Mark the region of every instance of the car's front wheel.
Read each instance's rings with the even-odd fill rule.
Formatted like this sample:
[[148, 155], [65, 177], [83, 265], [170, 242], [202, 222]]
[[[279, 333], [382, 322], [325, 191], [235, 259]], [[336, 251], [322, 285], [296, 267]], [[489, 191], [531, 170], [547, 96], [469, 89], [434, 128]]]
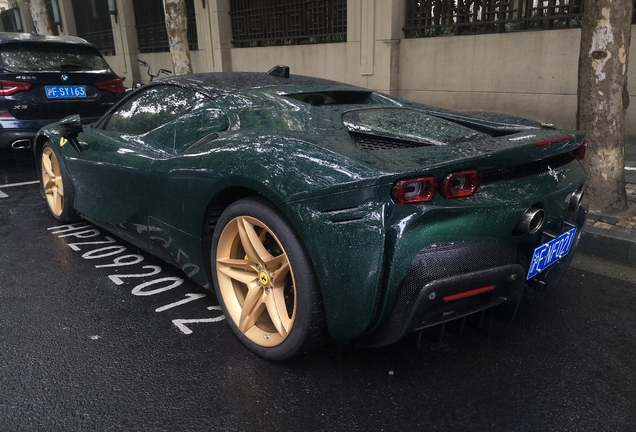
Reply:
[[217, 223], [212, 242], [213, 277], [216, 293], [224, 312], [233, 331], [245, 345], [260, 356], [273, 360], [283, 360], [325, 341], [324, 314], [320, 292], [312, 264], [299, 238], [281, 212], [268, 201], [258, 198], [246, 198], [233, 203], [222, 214]]
[[73, 207], [73, 191], [70, 182], [69, 176], [64, 166], [60, 161], [56, 150], [55, 150], [51, 141], [47, 141], [43, 146], [40, 158], [41, 180], [41, 184], [49, 209], [54, 217], [61, 222], [71, 222], [77, 219], [77, 214]]

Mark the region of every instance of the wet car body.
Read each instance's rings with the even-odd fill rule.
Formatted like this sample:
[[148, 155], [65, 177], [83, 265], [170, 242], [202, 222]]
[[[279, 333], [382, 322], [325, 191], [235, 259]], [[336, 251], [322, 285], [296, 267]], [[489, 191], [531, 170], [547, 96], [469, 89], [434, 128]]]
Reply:
[[[409, 333], [494, 307], [505, 320], [513, 317], [526, 284], [540, 290], [555, 288], [569, 263], [587, 212], [580, 204], [584, 171], [580, 162], [585, 146], [581, 132], [563, 132], [528, 120], [491, 113], [455, 113], [386, 96], [364, 89], [309, 77], [282, 77], [250, 73], [198, 74], [165, 79], [134, 92], [92, 127], [85, 127], [73, 142], [58, 123], [40, 130], [35, 151], [38, 162], [47, 143], [66, 175], [64, 195], [73, 200], [55, 217], [64, 222], [70, 208], [83, 217], [179, 267], [202, 286], [215, 290], [234, 331], [250, 349], [267, 358], [284, 359], [312, 345], [311, 339], [357, 340], [363, 346], [391, 345]], [[251, 288], [263, 288], [261, 312], [284, 308], [283, 303], [266, 303], [277, 272], [266, 267], [273, 257], [285, 256], [286, 299], [294, 298], [288, 314], [255, 336], [248, 332], [249, 325], [260, 326], [246, 311]], [[160, 116], [166, 100], [184, 109], [149, 127], [125, 124], [138, 115], [127, 108], [149, 103], [154, 117]], [[235, 221], [253, 224], [268, 252], [259, 252], [260, 241], [248, 240]], [[320, 338], [297, 328], [310, 325], [301, 318], [310, 313], [320, 317], [310, 327], [326, 327]], [[305, 309], [299, 273], [308, 273], [307, 285], [317, 286], [307, 301], [315, 306]], [[247, 292], [230, 301], [222, 287]], [[53, 184], [43, 167], [43, 187], [49, 195]], [[282, 219], [291, 235], [271, 227]], [[247, 271], [256, 274], [255, 281], [239, 282]], [[544, 244], [555, 245], [545, 253], [535, 251]], [[549, 268], [536, 263], [551, 255]], [[299, 246], [284, 239], [288, 235], [297, 236]], [[304, 332], [300, 343], [291, 336]], [[566, 252], [558, 261], [551, 256]]]
[[123, 97], [125, 91], [122, 80], [111, 69], [96, 48], [83, 39], [71, 36], [48, 36], [14, 33], [0, 33], [0, 148], [30, 148], [37, 131], [45, 125], [72, 114], [81, 114], [83, 121], [89, 123], [95, 121]]

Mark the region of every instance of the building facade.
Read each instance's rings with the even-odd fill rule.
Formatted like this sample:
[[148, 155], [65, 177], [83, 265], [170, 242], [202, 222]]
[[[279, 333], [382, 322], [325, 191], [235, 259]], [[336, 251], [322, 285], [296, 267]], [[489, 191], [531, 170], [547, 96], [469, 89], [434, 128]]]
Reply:
[[[188, 37], [193, 72], [226, 71], [266, 71], [278, 64], [290, 65], [292, 74], [312, 75], [366, 87], [419, 102], [461, 111], [497, 111], [534, 119], [565, 128], [574, 128], [576, 123], [577, 83], [580, 29], [576, 27], [582, 13], [582, 0], [511, 0], [507, 2], [482, 0], [233, 0], [186, 0], [188, 12]], [[126, 78], [125, 83], [147, 82], [150, 78], [136, 59], [146, 60], [155, 70], [173, 68], [166, 35], [162, 0], [47, 0], [47, 9], [58, 33], [84, 37], [97, 45], [115, 71]], [[28, 7], [19, 0], [15, 8], [2, 12], [4, 29], [15, 31], [9, 18], [17, 9], [22, 17], [30, 17]], [[633, 102], [627, 112], [627, 134], [636, 134], [636, 108]], [[635, 94], [636, 68], [632, 67], [628, 79], [630, 94]], [[32, 31], [30, 20], [22, 18], [20, 31]], [[636, 42], [631, 42], [630, 58], [635, 59]]]

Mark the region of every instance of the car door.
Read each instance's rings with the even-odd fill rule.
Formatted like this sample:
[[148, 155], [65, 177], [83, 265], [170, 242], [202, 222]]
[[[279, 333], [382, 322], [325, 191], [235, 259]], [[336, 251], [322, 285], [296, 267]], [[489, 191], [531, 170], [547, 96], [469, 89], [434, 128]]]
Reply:
[[181, 102], [180, 95], [185, 89], [169, 85], [153, 85], [142, 89], [127, 98], [94, 127], [85, 129], [79, 137], [82, 153], [68, 162], [75, 189], [75, 207], [77, 211], [94, 220], [107, 224], [128, 240], [145, 248], [153, 231], [148, 225], [148, 190], [152, 187], [150, 173], [153, 161], [170, 158], [174, 153], [175, 121], [188, 106]]

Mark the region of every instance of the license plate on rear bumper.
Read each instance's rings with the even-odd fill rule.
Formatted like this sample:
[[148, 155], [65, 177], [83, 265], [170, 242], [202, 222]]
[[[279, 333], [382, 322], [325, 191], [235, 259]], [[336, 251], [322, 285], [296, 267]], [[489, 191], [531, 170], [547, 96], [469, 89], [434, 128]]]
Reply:
[[67, 86], [45, 86], [46, 94], [48, 99], [71, 98], [87, 98], [85, 87], [81, 85], [69, 85]]
[[535, 249], [526, 279], [529, 279], [535, 276], [568, 254], [570, 250], [577, 231], [575, 227], [563, 233], [558, 237], [543, 244]]

